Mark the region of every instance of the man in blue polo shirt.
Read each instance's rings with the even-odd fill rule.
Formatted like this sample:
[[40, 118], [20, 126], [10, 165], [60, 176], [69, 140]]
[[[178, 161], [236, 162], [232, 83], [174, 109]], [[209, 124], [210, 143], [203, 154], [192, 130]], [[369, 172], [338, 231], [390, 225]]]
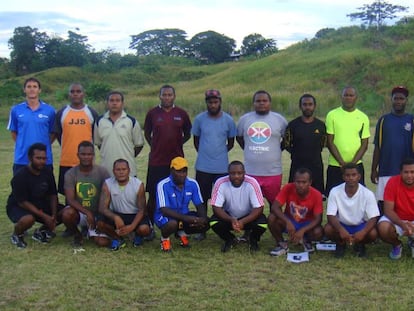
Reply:
[[[170, 168], [170, 176], [160, 181], [157, 186], [156, 197], [156, 209], [154, 217], [155, 224], [161, 229], [161, 250], [165, 252], [171, 251], [170, 235], [176, 233], [180, 240], [181, 247], [189, 247], [189, 243], [187, 234], [205, 232], [209, 228], [206, 210], [202, 198], [198, 183], [193, 179], [187, 177], [188, 165], [187, 160], [181, 157], [176, 157], [171, 161]], [[189, 212], [189, 204], [192, 201], [198, 212]]]
[[40, 81], [32, 77], [27, 79], [24, 83], [24, 92], [26, 95], [26, 101], [12, 107], [7, 128], [11, 133], [12, 137], [15, 142], [15, 148], [13, 170], [13, 176], [20, 169], [28, 165], [29, 161], [27, 154], [30, 146], [35, 143], [43, 143], [46, 147], [46, 155], [47, 159], [46, 166], [52, 169], [53, 164], [53, 160], [51, 148], [51, 143], [53, 140], [53, 134], [52, 134], [55, 116], [55, 112], [54, 108], [40, 100], [39, 97], [41, 90], [41, 86]]

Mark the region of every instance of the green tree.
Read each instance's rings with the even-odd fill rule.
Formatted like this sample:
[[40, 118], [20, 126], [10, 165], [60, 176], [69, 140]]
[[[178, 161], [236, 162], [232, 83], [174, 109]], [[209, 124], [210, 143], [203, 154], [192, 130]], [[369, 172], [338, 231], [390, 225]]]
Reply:
[[234, 49], [236, 45], [235, 40], [230, 38], [226, 36], [213, 31], [208, 31], [196, 34], [189, 42], [188, 54], [196, 59], [206, 63], [218, 63], [223, 62], [229, 58]]
[[243, 38], [241, 49], [242, 54], [247, 56], [254, 55], [256, 56], [261, 55], [269, 55], [277, 52], [276, 41], [272, 39], [266, 39], [260, 34], [255, 33], [247, 36]]
[[8, 45], [11, 50], [10, 56], [11, 58], [11, 64], [14, 71], [17, 75], [30, 73], [44, 69], [44, 66], [40, 52], [44, 47], [49, 38], [45, 32], [39, 32], [37, 28], [31, 28], [29, 25], [24, 27], [18, 27], [14, 29], [13, 37], [8, 40]]
[[385, 21], [388, 19], [392, 20], [397, 17], [396, 13], [408, 11], [408, 7], [406, 7], [399, 5], [393, 5], [393, 4], [378, 0], [370, 4], [365, 4], [357, 9], [360, 11], [346, 15], [352, 20], [360, 19], [363, 24], [369, 27], [374, 27], [378, 30], [385, 25]]
[[158, 55], [169, 56], [181, 56], [184, 54], [184, 50], [187, 43], [186, 36], [186, 32], [180, 29], [155, 29], [140, 33], [140, 34], [131, 36], [131, 42], [129, 48], [135, 50], [138, 56]]

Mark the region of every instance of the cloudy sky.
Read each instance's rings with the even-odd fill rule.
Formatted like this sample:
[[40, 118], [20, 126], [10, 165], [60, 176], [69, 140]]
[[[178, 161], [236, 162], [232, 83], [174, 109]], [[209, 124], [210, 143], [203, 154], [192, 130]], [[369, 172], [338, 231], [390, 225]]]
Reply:
[[[9, 57], [10, 51], [6, 43], [13, 35], [14, 28], [28, 26], [52, 36], [56, 35], [65, 39], [69, 30], [88, 37], [88, 43], [97, 51], [108, 48], [124, 54], [134, 52], [128, 49], [132, 36], [151, 29], [178, 28], [187, 32], [188, 39], [200, 32], [212, 30], [235, 39], [239, 48], [244, 37], [256, 32], [267, 38], [275, 38], [280, 49], [306, 38], [311, 39], [317, 31], [326, 27], [336, 28], [360, 23], [351, 21], [346, 15], [355, 11], [359, 7], [374, 0], [252, 0], [104, 0], [36, 0], [9, 0], [0, 2], [0, 57]], [[390, 0], [386, 2], [410, 7], [406, 15], [414, 15], [414, 0]]]

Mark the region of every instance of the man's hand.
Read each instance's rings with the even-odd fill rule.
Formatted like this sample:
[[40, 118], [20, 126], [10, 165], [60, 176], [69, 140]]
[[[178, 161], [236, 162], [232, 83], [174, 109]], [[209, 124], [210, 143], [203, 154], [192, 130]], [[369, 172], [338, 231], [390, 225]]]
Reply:
[[232, 227], [234, 231], [239, 232], [241, 232], [242, 231], [244, 226], [243, 225], [239, 220], [235, 219], [233, 219], [232, 223]]

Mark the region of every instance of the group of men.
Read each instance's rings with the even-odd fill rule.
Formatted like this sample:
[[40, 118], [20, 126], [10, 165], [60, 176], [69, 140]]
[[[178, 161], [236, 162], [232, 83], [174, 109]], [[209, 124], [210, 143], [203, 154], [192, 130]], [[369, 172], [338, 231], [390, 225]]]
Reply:
[[[55, 225], [65, 223], [67, 233], [74, 236], [73, 244], [81, 247], [85, 233], [99, 245], [117, 250], [125, 246], [128, 236], [136, 247], [155, 236], [154, 224], [160, 229], [161, 250], [168, 252], [172, 249], [170, 237], [174, 233], [184, 248], [189, 246], [188, 234], [196, 233], [195, 239], [202, 240], [210, 227], [224, 242], [221, 251], [228, 252], [237, 240], [234, 232], [244, 232], [240, 239], [246, 239], [252, 251], [258, 250], [258, 242], [268, 226], [277, 244], [270, 254], [276, 256], [288, 253], [288, 242], [282, 237], [285, 231], [292, 243], [301, 243], [306, 251], [313, 251], [312, 243], [325, 236], [337, 242], [336, 255], [342, 257], [346, 244], [353, 244], [359, 256], [365, 256], [365, 244], [376, 239], [378, 235], [393, 246], [390, 258], [400, 258], [402, 247], [398, 235], [409, 235], [411, 248], [411, 222], [414, 218], [410, 210], [410, 182], [414, 180], [409, 173], [413, 153], [412, 115], [405, 112], [408, 91], [404, 86], [392, 89], [393, 112], [382, 117], [377, 124], [371, 179], [378, 183], [377, 198], [385, 214], [376, 225], [380, 212], [375, 197], [364, 185], [364, 170], [362, 158], [367, 149], [369, 135], [369, 118], [356, 107], [357, 93], [354, 87], [345, 87], [342, 92], [342, 106], [329, 112], [324, 123], [315, 117], [316, 99], [310, 94], [304, 94], [299, 101], [301, 116], [288, 123], [281, 114], [271, 111], [271, 95], [262, 89], [253, 95], [253, 111], [241, 116], [237, 126], [232, 117], [221, 109], [222, 97], [218, 90], [206, 90], [205, 97], [207, 110], [196, 116], [193, 125], [186, 111], [175, 105], [175, 89], [169, 85], [162, 86], [159, 94], [160, 104], [149, 111], [145, 117], [144, 136], [137, 120], [124, 111], [124, 95], [120, 92], [110, 92], [107, 97], [107, 112], [100, 116], [84, 102], [85, 93], [81, 84], [73, 83], [69, 88], [70, 104], [55, 113], [53, 108], [39, 99], [41, 88], [38, 79], [28, 78], [24, 85], [26, 101], [12, 108], [8, 127], [16, 143], [11, 194], [7, 206], [7, 213], [16, 226], [10, 240], [20, 248], [25, 248], [24, 234], [37, 220], [43, 224], [33, 235], [33, 239], [46, 244], [53, 236]], [[59, 205], [53, 173], [51, 145], [56, 137], [61, 145], [58, 191], [65, 196], [65, 205]], [[146, 185], [137, 177], [135, 158], [142, 149], [145, 139], [150, 147]], [[184, 157], [183, 144], [192, 137], [197, 154], [195, 179], [188, 177], [188, 162]], [[288, 184], [282, 188], [282, 152], [285, 148], [292, 158]], [[233, 148], [235, 138], [243, 151], [244, 161], [229, 161], [228, 152]], [[326, 189], [324, 184], [321, 152], [326, 145], [330, 152]], [[328, 223], [322, 228], [323, 198], [328, 196], [327, 211]], [[100, 149], [101, 165], [94, 164], [94, 143]], [[264, 197], [271, 207], [268, 220], [264, 214]], [[213, 210], [213, 217], [207, 218], [207, 203], [209, 199]], [[405, 188], [405, 197], [396, 188]], [[197, 211], [189, 211], [191, 201]]]

